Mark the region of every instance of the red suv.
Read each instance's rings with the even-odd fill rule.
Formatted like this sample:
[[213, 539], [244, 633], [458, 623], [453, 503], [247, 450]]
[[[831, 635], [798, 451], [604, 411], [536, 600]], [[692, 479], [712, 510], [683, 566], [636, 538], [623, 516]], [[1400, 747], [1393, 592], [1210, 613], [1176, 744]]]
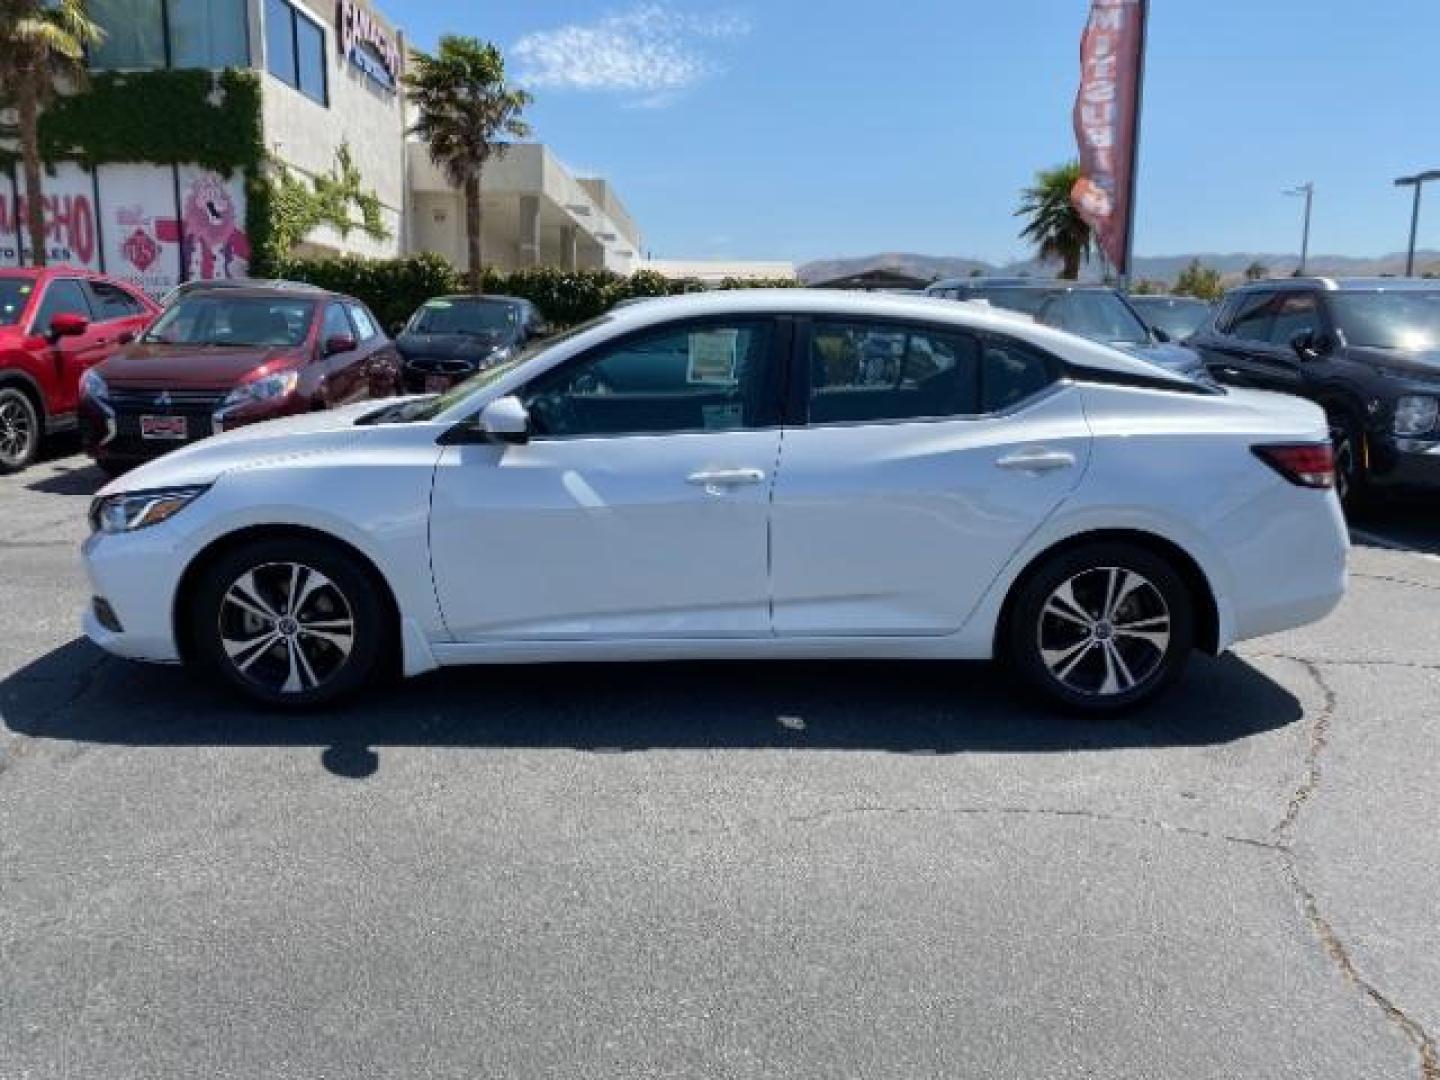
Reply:
[[139, 334], [159, 310], [159, 306], [131, 285], [83, 270], [63, 268], [40, 269], [0, 269], [0, 473], [16, 471], [30, 463], [38, 453], [43, 436], [75, 426], [79, 383], [84, 372]]
[[401, 393], [400, 356], [367, 307], [356, 299], [311, 288], [256, 287], [203, 290], [179, 298], [133, 343], [86, 373], [81, 386], [81, 427], [85, 450], [111, 475], [177, 447], [221, 431], [267, 419]]

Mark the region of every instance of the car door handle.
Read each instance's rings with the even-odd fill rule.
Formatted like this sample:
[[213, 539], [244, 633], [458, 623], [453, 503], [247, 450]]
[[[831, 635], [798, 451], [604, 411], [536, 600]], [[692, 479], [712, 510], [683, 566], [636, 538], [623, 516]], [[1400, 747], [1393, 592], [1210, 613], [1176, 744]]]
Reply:
[[703, 487], [709, 493], [718, 494], [731, 487], [757, 485], [764, 482], [766, 475], [763, 470], [756, 468], [737, 468], [733, 469], [704, 470], [687, 476], [687, 484]]
[[1037, 473], [1047, 472], [1070, 468], [1076, 466], [1076, 459], [1073, 453], [1061, 451], [1032, 450], [1019, 452], [1000, 458], [996, 463], [997, 467], [1009, 470]]

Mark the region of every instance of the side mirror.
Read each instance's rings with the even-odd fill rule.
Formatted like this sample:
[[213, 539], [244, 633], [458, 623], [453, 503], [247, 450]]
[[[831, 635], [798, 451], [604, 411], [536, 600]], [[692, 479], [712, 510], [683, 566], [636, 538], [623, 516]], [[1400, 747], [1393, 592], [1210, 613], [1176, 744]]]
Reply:
[[478, 425], [481, 433], [490, 441], [513, 444], [522, 444], [528, 442], [530, 433], [530, 417], [528, 411], [518, 397], [512, 395], [496, 399], [484, 407], [478, 417]]
[[124, 331], [118, 336], [117, 340], [120, 345], [125, 346], [133, 343], [136, 339], [136, 334], [131, 331]]
[[356, 339], [350, 335], [334, 335], [326, 339], [323, 349], [324, 356], [330, 356], [353, 351], [358, 347]]
[[394, 321], [389, 326], [390, 335], [393, 339], [399, 337], [404, 331], [406, 323], [402, 321]]
[[1324, 335], [1308, 330], [1304, 330], [1296, 333], [1290, 340], [1290, 346], [1302, 361], [1314, 360], [1324, 354], [1329, 348], [1328, 342]]
[[1158, 327], [1152, 327], [1152, 333], [1155, 339], [1158, 343], [1165, 344], [1171, 343], [1173, 339], [1169, 333], [1163, 329]]
[[64, 337], [82, 336], [89, 329], [89, 319], [76, 313], [64, 312], [55, 315], [52, 319], [47, 333], [54, 341]]

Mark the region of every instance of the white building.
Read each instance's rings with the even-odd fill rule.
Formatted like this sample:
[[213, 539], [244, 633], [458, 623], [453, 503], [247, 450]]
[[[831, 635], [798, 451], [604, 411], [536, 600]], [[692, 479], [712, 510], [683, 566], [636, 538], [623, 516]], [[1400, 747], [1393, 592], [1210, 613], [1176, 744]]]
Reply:
[[[607, 269], [626, 275], [638, 266], [643, 248], [642, 234], [608, 182], [600, 178], [575, 178], [544, 145], [528, 143], [512, 145], [502, 156], [489, 162], [482, 174], [482, 249], [485, 263], [505, 271], [537, 266], [551, 266], [567, 269]], [[412, 218], [410, 250], [437, 252], [462, 270], [468, 268], [463, 195], [431, 161], [426, 145], [412, 141], [408, 146]]]

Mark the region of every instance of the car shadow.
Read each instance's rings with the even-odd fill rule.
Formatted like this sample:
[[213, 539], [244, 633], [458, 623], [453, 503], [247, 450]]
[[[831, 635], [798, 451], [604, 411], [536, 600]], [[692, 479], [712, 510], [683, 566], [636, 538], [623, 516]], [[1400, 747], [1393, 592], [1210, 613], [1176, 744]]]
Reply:
[[1019, 697], [992, 665], [894, 662], [834, 663], [789, 662], [554, 665], [468, 668], [436, 672], [338, 709], [297, 714], [260, 711], [178, 669], [129, 664], [109, 657], [78, 639], [30, 663], [0, 682], [0, 711], [12, 731], [37, 738], [130, 746], [316, 746], [325, 769], [359, 779], [376, 773], [384, 747], [423, 746], [469, 749], [560, 748], [609, 753], [655, 750], [732, 750], [859, 751], [948, 755], [970, 752], [1066, 752], [1223, 744], [1293, 724], [1304, 712], [1293, 694], [1240, 659], [1196, 657], [1176, 691], [1153, 705], [1119, 719], [1095, 723], [1056, 713]]
[[83, 465], [55, 465], [49, 475], [26, 483], [27, 490], [45, 494], [76, 496], [91, 496], [106, 484], [108, 478], [99, 468], [87, 462]]
[[1351, 514], [1351, 525], [1361, 532], [1354, 539], [1357, 544], [1365, 545], [1368, 539], [1366, 534], [1409, 550], [1440, 555], [1440, 498], [1414, 496], [1407, 498], [1396, 497], [1369, 505]]

